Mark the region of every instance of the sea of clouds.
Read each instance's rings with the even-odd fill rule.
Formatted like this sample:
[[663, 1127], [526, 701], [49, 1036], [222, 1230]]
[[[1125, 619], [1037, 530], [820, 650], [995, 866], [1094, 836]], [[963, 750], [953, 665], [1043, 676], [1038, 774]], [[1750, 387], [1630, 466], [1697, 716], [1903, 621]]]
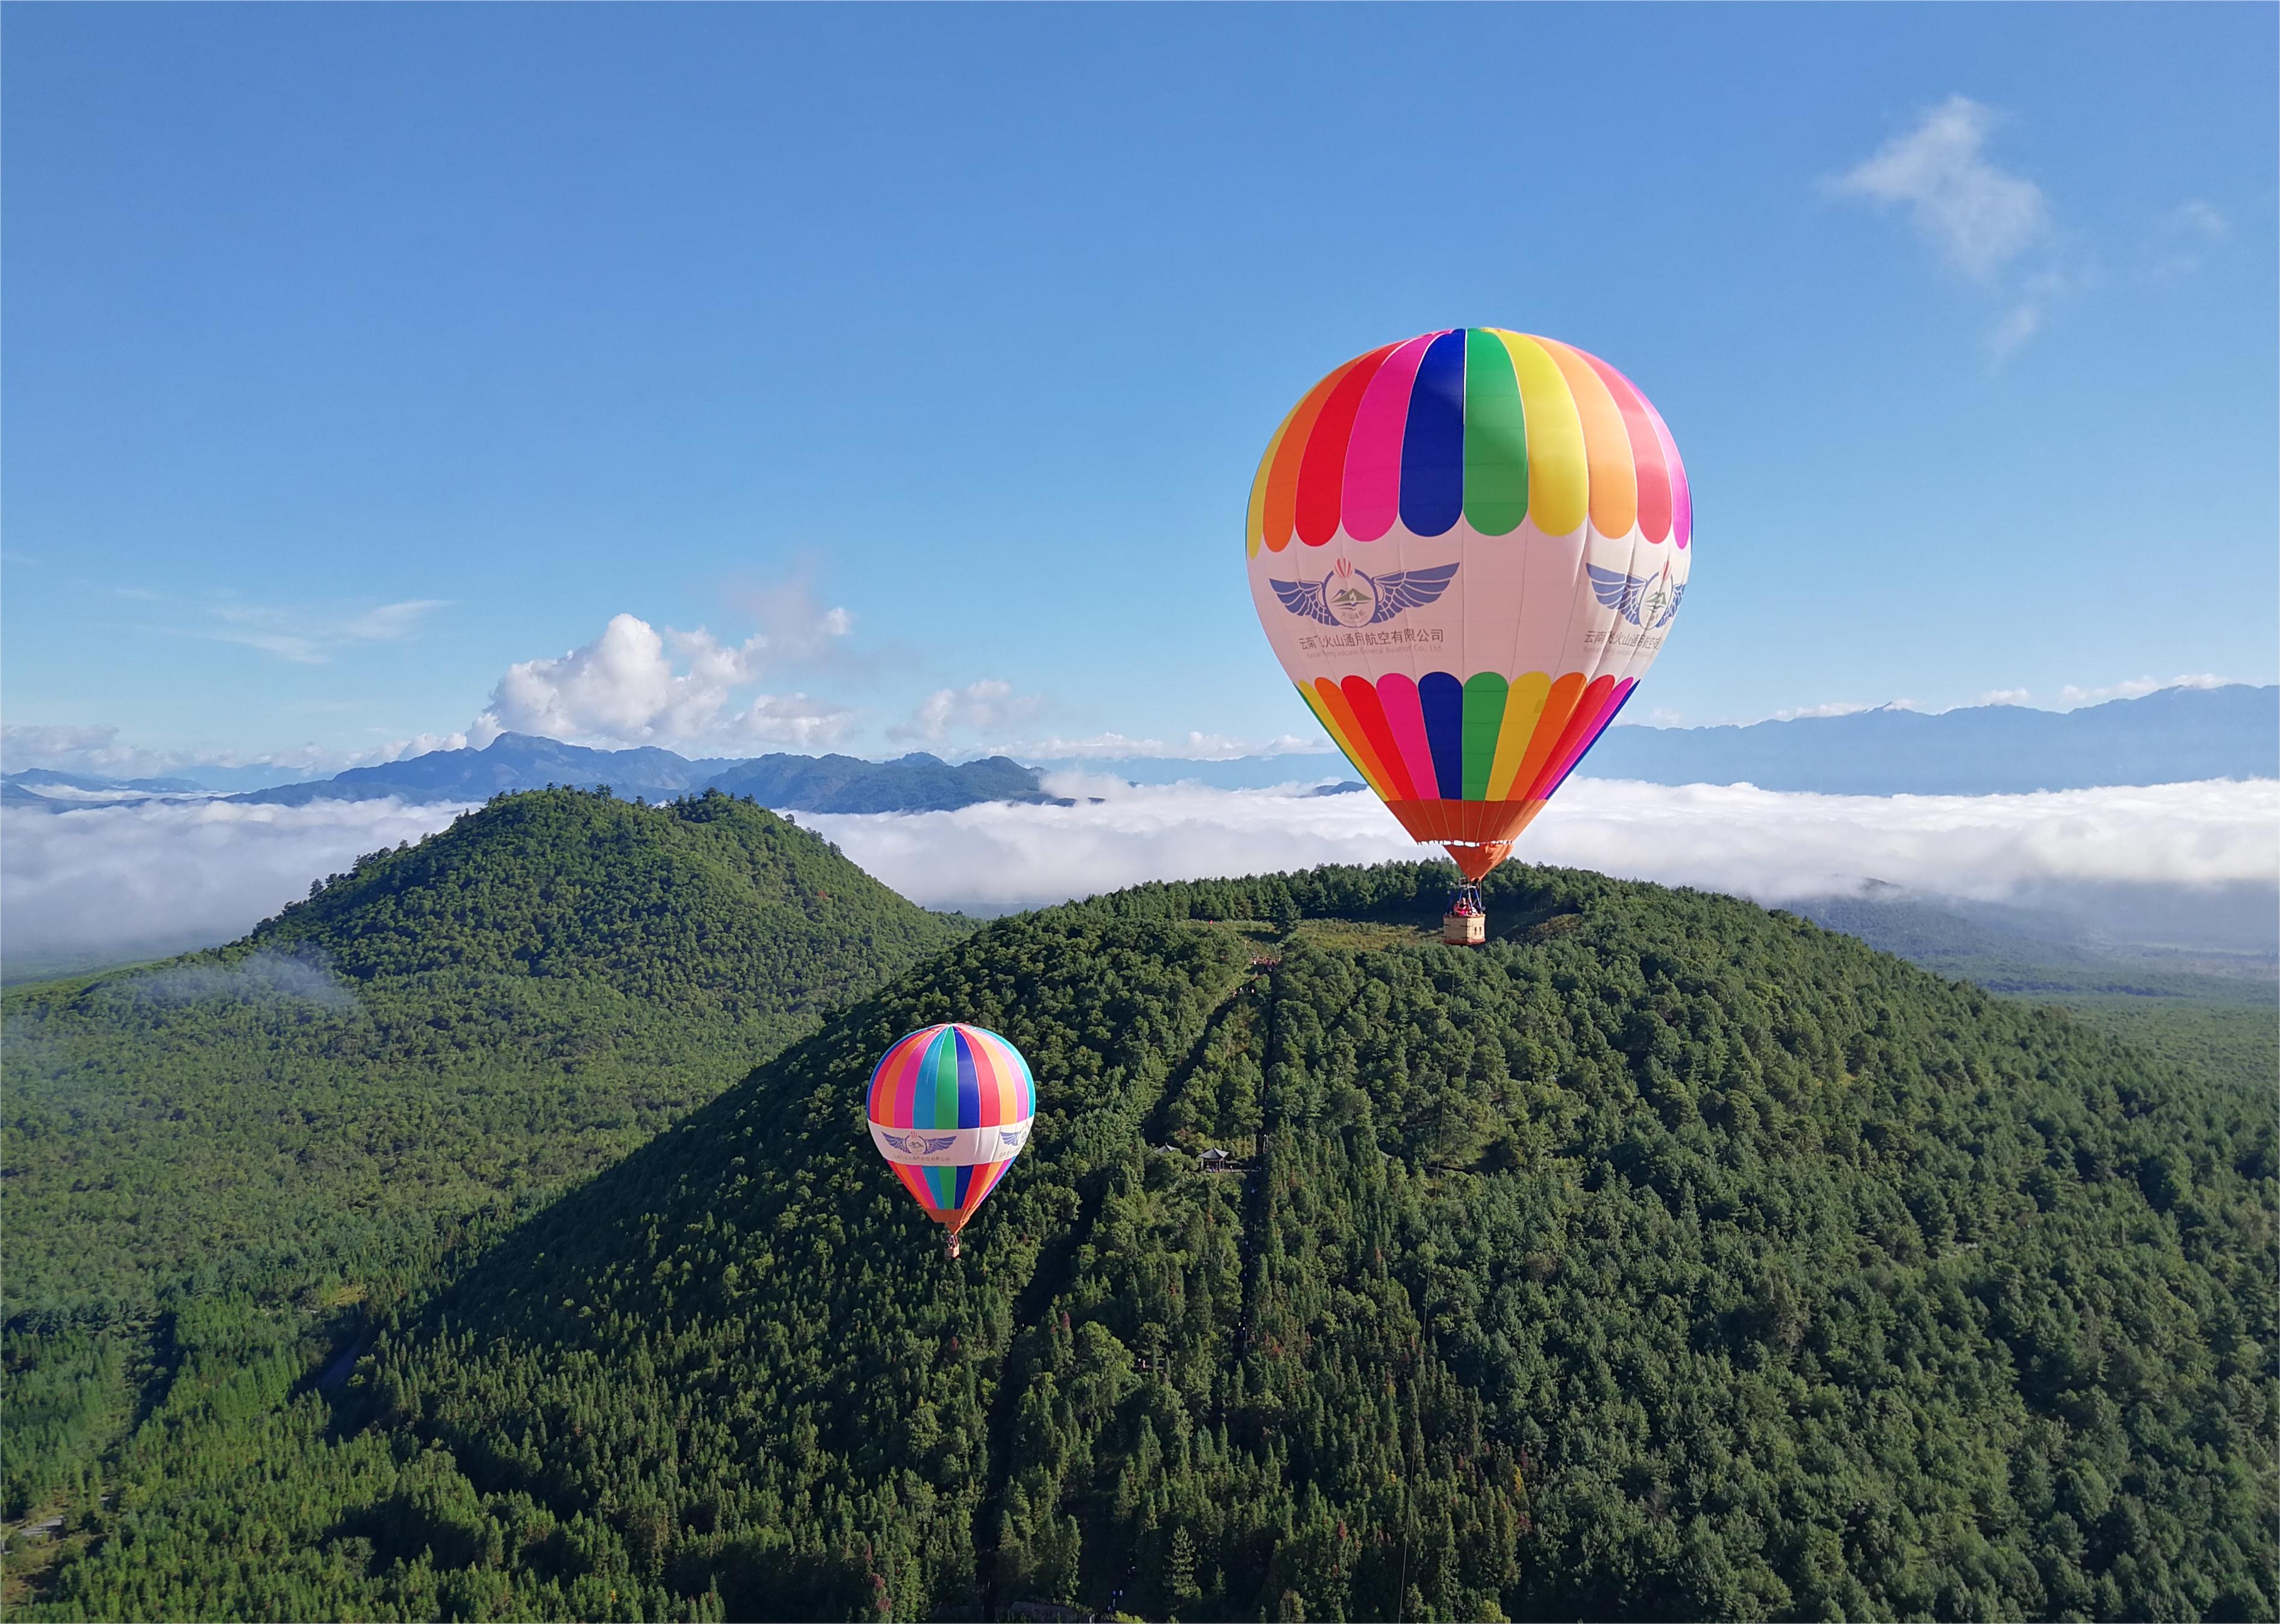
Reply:
[[449, 824], [465, 808], [381, 800], [281, 806], [213, 802], [110, 807], [55, 813], [11, 810], [0, 818], [0, 960], [12, 978], [158, 957], [233, 940], [308, 891], [312, 881], [349, 868], [360, 853], [422, 837]]
[[[1875, 881], [1934, 895], [2092, 913], [2109, 933], [2170, 935], [2190, 928], [2230, 946], [2259, 946], [2271, 933], [2280, 877], [2280, 781], [2221, 781], [1993, 797], [1846, 797], [1575, 779], [1527, 834], [1528, 859], [1743, 895], [1770, 904], [1859, 890]], [[386, 801], [284, 807], [216, 803], [7, 815], [0, 852], [0, 947], [12, 975], [172, 951], [232, 939], [363, 852], [437, 830], [464, 809]], [[1049, 904], [1152, 879], [1216, 876], [1417, 857], [1419, 851], [1371, 796], [1128, 784], [1067, 774], [1048, 781], [1073, 806], [982, 804], [947, 813], [794, 816], [897, 890], [925, 904], [993, 912]]]

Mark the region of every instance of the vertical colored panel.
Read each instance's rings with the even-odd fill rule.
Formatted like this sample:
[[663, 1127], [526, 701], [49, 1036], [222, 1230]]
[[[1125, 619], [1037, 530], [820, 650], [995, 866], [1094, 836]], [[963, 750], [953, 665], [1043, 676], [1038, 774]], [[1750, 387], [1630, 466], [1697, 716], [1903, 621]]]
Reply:
[[1394, 797], [1396, 776], [1370, 735], [1365, 730], [1345, 690], [1328, 678], [1317, 679], [1313, 689], [1326, 710], [1341, 723], [1352, 747], [1350, 758], [1383, 798]]
[[1564, 673], [1552, 681], [1514, 781], [1511, 797], [1527, 799], [1544, 764], [1553, 755], [1585, 687], [1585, 679], [1579, 671]]
[[959, 1074], [957, 1037], [953, 1029], [945, 1027], [935, 1041], [926, 1060], [928, 1074], [920, 1088], [921, 1100], [920, 1109], [930, 1112], [922, 1126], [944, 1129], [959, 1126]]
[[905, 1128], [917, 1126], [915, 1115], [918, 1083], [926, 1053], [932, 1042], [931, 1035], [922, 1032], [905, 1040], [890, 1114], [881, 1120], [894, 1127]]
[[942, 1213], [949, 1213], [955, 1209], [955, 1180], [956, 1169], [940, 1166], [930, 1166], [922, 1169], [932, 1196], [931, 1206]]
[[998, 1046], [1003, 1051], [998, 1064], [1003, 1078], [1004, 1104], [1000, 1125], [1016, 1123], [1029, 1114], [1024, 1065], [1012, 1045], [1001, 1041]]
[[1412, 777], [1408, 763], [1398, 744], [1377, 689], [1366, 679], [1356, 674], [1345, 678], [1341, 688], [1363, 732], [1383, 764], [1395, 794], [1389, 798], [1405, 800], [1424, 799]]
[[1468, 801], [1485, 800], [1507, 695], [1507, 680], [1498, 673], [1480, 673], [1468, 679], [1464, 685], [1463, 752], [1463, 797]]
[[973, 1127], [1001, 1127], [1013, 1120], [1013, 1079], [1005, 1055], [1005, 1045], [980, 1028], [970, 1028], [966, 1037], [974, 1051], [974, 1081], [982, 1099], [982, 1109]]
[[1443, 799], [1462, 800], [1464, 793], [1463, 747], [1464, 743], [1465, 694], [1462, 683], [1452, 673], [1437, 672], [1427, 674], [1418, 684], [1419, 698], [1440, 796]]
[[1551, 677], [1545, 672], [1523, 673], [1511, 681], [1496, 742], [1494, 765], [1490, 774], [1486, 796], [1491, 802], [1508, 800], [1551, 687]]
[[1339, 749], [1367, 782], [1371, 790], [1382, 798], [1388, 798], [1383, 769], [1354, 722], [1343, 695], [1328, 678], [1318, 679], [1316, 686], [1299, 685], [1299, 691]]
[[1368, 385], [1395, 346], [1388, 344], [1354, 362], [1325, 398], [1301, 460], [1296, 504], [1296, 531], [1301, 542], [1312, 547], [1327, 543], [1338, 529], [1347, 454], [1355, 417]]
[[1661, 543], [1670, 534], [1672, 513], [1671, 480], [1664, 465], [1662, 447], [1642, 396], [1625, 376], [1598, 358], [1586, 354], [1585, 358], [1606, 384], [1621, 413], [1630, 448], [1637, 485], [1637, 520], [1643, 538], [1651, 543]]
[[1252, 488], [1246, 519], [1246, 557], [1255, 556], [1264, 542], [1266, 502], [1270, 473], [1275, 457], [1298, 412], [1295, 405], [1279, 425], [1262, 457]]
[[937, 1212], [932, 1186], [925, 1176], [925, 1169], [905, 1164], [890, 1163], [897, 1178], [920, 1204], [922, 1209], [932, 1215]]
[[957, 1061], [958, 1102], [956, 1125], [962, 1129], [982, 1127], [981, 1103], [981, 1074], [973, 1051], [976, 1043], [965, 1034], [953, 1029], [954, 1052]]
[[1525, 418], [1510, 353], [1497, 334], [1486, 328], [1467, 331], [1465, 381], [1463, 512], [1473, 528], [1484, 535], [1504, 535], [1519, 527], [1527, 513], [1529, 503], [1529, 465]]
[[1604, 717], [1575, 750], [1557, 779], [1544, 793], [1547, 799], [1556, 793], [1585, 758], [1598, 738], [1614, 725], [1637, 687], [1636, 679], [1629, 679], [1620, 685], [1613, 704], [1607, 707]]
[[959, 1211], [955, 1216], [960, 1225], [987, 1200], [1010, 1168], [1013, 1162], [1006, 1160], [977, 1166], [974, 1169]]
[[1431, 537], [1447, 533], [1461, 515], [1463, 501], [1465, 333], [1457, 329], [1435, 339], [1421, 360], [1411, 395], [1403, 442], [1400, 507], [1402, 522], [1414, 535]]
[[1603, 535], [1621, 536], [1631, 530], [1637, 516], [1637, 482], [1629, 435], [1620, 412], [1604, 381], [1580, 353], [1555, 342], [1541, 339], [1537, 341], [1558, 364], [1582, 421], [1589, 474], [1589, 508], [1591, 523]]
[[928, 1026], [925, 1042], [919, 1045], [919, 1052], [910, 1063], [910, 1080], [901, 1092], [901, 1099], [896, 1102], [895, 1127], [919, 1127], [919, 1111], [924, 1111], [919, 1101], [926, 1091], [926, 1058], [935, 1047], [934, 1028]]
[[1382, 705], [1389, 730], [1406, 767], [1406, 775], [1418, 799], [1438, 798], [1437, 780], [1416, 683], [1405, 674], [1397, 673], [1385, 675], [1376, 683], [1376, 696]]
[[1616, 680], [1611, 673], [1594, 678], [1579, 697], [1555, 743], [1531, 780], [1527, 798], [1543, 799], [1551, 785], [1560, 780], [1580, 742], [1594, 736], [1593, 728], [1605, 716]]
[[1262, 517], [1262, 532], [1267, 548], [1279, 553], [1289, 545], [1295, 529], [1297, 496], [1303, 454], [1324, 401], [1342, 379], [1362, 357], [1328, 373], [1302, 400], [1291, 415], [1270, 470]]
[[973, 1181], [974, 1165], [956, 1167], [951, 1193], [951, 1206], [962, 1212]]
[[1643, 395], [1641, 398], [1663, 449], [1666, 466], [1670, 473], [1673, 500], [1673, 535], [1676, 546], [1683, 550], [1689, 546], [1692, 531], [1693, 519], [1690, 484], [1674, 440], [1656, 409]]
[[902, 1080], [909, 1043], [907, 1036], [890, 1047], [875, 1067], [867, 1096], [867, 1113], [869, 1120], [894, 1126], [902, 1126], [890, 1113], [894, 1108], [897, 1085]]
[[1415, 375], [1428, 349], [1441, 335], [1425, 334], [1401, 345], [1388, 358], [1374, 377], [1357, 413], [1347, 454], [1343, 504], [1344, 520], [1348, 534], [1360, 541], [1374, 541], [1384, 535], [1398, 516], [1404, 435]]
[[1529, 507], [1537, 529], [1549, 535], [1566, 535], [1578, 529], [1587, 519], [1590, 486], [1588, 461], [1581, 419], [1560, 366], [1537, 340], [1521, 334], [1498, 333], [1511, 360], [1521, 401], [1528, 440]]

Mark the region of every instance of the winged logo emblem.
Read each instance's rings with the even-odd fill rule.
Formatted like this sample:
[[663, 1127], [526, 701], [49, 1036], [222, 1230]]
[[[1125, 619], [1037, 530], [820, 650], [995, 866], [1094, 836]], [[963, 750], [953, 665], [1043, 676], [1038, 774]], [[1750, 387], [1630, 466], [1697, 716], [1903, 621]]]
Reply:
[[882, 1135], [890, 1145], [907, 1154], [922, 1155], [937, 1154], [949, 1149], [955, 1142], [958, 1136], [955, 1133], [943, 1135], [928, 1135], [915, 1131], [899, 1135], [882, 1129]]
[[1000, 1148], [1009, 1151], [1018, 1151], [1027, 1135], [1027, 1129], [1009, 1130], [1000, 1128], [998, 1135]]
[[1637, 576], [1586, 563], [1585, 566], [1596, 600], [1603, 606], [1615, 610], [1623, 620], [1649, 631], [1663, 628], [1675, 616], [1686, 586], [1683, 581], [1672, 585], [1668, 564], [1658, 575]]
[[1328, 626], [1357, 627], [1383, 623], [1411, 609], [1435, 603], [1450, 586], [1460, 566], [1456, 563], [1370, 575], [1341, 558], [1327, 576], [1318, 581], [1269, 580], [1269, 584], [1287, 611]]

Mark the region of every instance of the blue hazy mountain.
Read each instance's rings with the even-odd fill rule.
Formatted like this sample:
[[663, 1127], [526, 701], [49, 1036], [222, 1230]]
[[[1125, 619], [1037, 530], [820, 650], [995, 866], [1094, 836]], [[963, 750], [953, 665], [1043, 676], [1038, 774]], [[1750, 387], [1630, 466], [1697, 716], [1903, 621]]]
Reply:
[[58, 788], [96, 793], [135, 792], [158, 794], [204, 793], [213, 787], [189, 777], [142, 778], [122, 780], [40, 768], [34, 768], [5, 774], [6, 781], [35, 791]]
[[2234, 685], [2212, 689], [2172, 689], [2061, 713], [2007, 705], [1979, 706], [1931, 714], [1888, 707], [1845, 715], [1696, 728], [1620, 727], [1603, 735], [1579, 771], [1583, 775], [1672, 784], [1748, 782], [1768, 789], [1859, 795], [2014, 793], [2280, 774], [2280, 687]]
[[693, 761], [656, 746], [607, 751], [512, 732], [502, 735], [486, 748], [435, 751], [399, 761], [346, 770], [328, 780], [262, 789], [233, 798], [250, 803], [301, 804], [320, 800], [363, 800], [395, 797], [412, 803], [482, 802], [497, 793], [558, 786], [588, 788], [607, 783], [621, 798], [667, 799], [702, 788], [706, 780], [734, 763], [725, 759]]
[[[1888, 708], [1840, 716], [1692, 728], [1621, 727], [1604, 735], [1582, 768], [1584, 776], [1669, 783], [1747, 781], [1771, 789], [1866, 795], [2009, 793], [2280, 774], [2280, 686], [2175, 689], [2062, 713], [2014, 706], [1970, 707], [1934, 714]], [[1225, 789], [1346, 779], [1345, 763], [1336, 755], [1257, 757], [1216, 761], [1144, 758], [1022, 764], [1001, 756], [953, 765], [923, 751], [883, 763], [842, 755], [689, 759], [660, 747], [603, 750], [511, 733], [481, 750], [449, 750], [345, 772], [327, 780], [257, 789], [236, 799], [283, 804], [395, 797], [419, 803], [481, 801], [504, 790], [609, 784], [620, 796], [659, 800], [713, 786], [778, 809], [836, 812], [945, 811], [985, 801], [1045, 802], [1039, 772], [1064, 766], [1146, 784], [1194, 781]], [[134, 781], [131, 788], [153, 789], [175, 781]], [[33, 774], [10, 778], [35, 794]]]
[[415, 803], [487, 801], [494, 794], [558, 785], [588, 789], [606, 784], [620, 797], [662, 800], [713, 787], [777, 809], [843, 813], [951, 810], [984, 801], [1044, 801], [1036, 771], [1001, 757], [953, 766], [923, 751], [883, 763], [840, 755], [816, 757], [775, 754], [751, 759], [709, 758], [691, 760], [659, 747], [601, 750], [527, 735], [506, 734], [485, 748], [438, 751], [381, 766], [351, 769], [326, 781], [258, 790], [234, 798], [252, 803], [301, 804], [320, 800], [398, 798]]
[[[1773, 720], [1745, 726], [1616, 728], [1603, 735], [1577, 772], [1581, 776], [1669, 783], [1746, 781], [1774, 789], [1856, 794], [2000, 793], [2274, 775], [2280, 771], [2280, 688], [2233, 685], [2212, 689], [2174, 689], [2064, 713], [2009, 706], [1971, 707], [1934, 714], [1888, 708], [1837, 717]], [[1257, 789], [1350, 776], [1341, 756], [1294, 754], [1206, 760], [1169, 758], [1068, 758], [1038, 762], [1041, 766], [1110, 775], [1144, 785], [1193, 782], [1221, 789]]]
[[952, 810], [986, 801], [1041, 803], [1053, 799], [1042, 791], [1038, 770], [999, 755], [952, 766], [926, 752], [913, 752], [893, 761], [877, 762], [840, 755], [816, 757], [775, 754], [736, 765], [709, 780], [708, 785], [776, 809], [853, 813]]

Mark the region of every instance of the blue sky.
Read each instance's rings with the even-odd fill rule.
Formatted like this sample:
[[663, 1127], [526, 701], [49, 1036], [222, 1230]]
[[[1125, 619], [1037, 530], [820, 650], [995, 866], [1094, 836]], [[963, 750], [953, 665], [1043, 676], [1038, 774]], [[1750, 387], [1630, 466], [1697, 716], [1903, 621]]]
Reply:
[[2270, 7], [15, 7], [3, 72], [5, 561], [0, 668], [11, 728], [89, 727], [152, 753], [355, 757], [493, 718], [709, 754], [832, 744], [867, 753], [1082, 740], [1315, 737], [1259, 633], [1240, 574], [1242, 509], [1254, 463], [1282, 412], [1336, 361], [1394, 337], [1464, 322], [1549, 333], [1608, 358], [1654, 398], [1688, 460], [1702, 552], [1683, 617], [1629, 719], [1702, 722], [1902, 697], [1942, 707], [2005, 691], [2048, 705], [2145, 677], [2276, 675], [2276, 12]]

